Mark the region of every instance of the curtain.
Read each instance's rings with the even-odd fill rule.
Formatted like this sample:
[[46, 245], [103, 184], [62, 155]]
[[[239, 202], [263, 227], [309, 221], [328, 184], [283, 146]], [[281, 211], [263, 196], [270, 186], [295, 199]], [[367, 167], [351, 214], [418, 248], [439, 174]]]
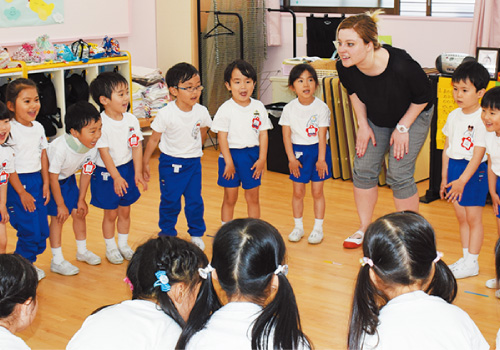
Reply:
[[[234, 35], [218, 35], [218, 28], [210, 33], [216, 35], [205, 38], [206, 33], [211, 31], [217, 24], [217, 18], [210, 12], [206, 30], [201, 34], [202, 48], [201, 56], [202, 64], [202, 83], [205, 87], [202, 97], [202, 102], [208, 109], [211, 115], [214, 116], [219, 106], [231, 96], [224, 84], [223, 74], [226, 66], [234, 60], [240, 58], [240, 35], [239, 22], [236, 16], [219, 15], [219, 22], [234, 32]], [[267, 51], [265, 18], [267, 11], [265, 7], [265, 0], [212, 0], [211, 11], [231, 12], [240, 14], [243, 20], [243, 31], [244, 59], [254, 66], [258, 77], [260, 77]], [[258, 96], [259, 83], [257, 82], [253, 97]]]
[[497, 0], [476, 0], [475, 4], [473, 25], [471, 38], [470, 53], [475, 56], [477, 47], [487, 47], [500, 48], [500, 2]]

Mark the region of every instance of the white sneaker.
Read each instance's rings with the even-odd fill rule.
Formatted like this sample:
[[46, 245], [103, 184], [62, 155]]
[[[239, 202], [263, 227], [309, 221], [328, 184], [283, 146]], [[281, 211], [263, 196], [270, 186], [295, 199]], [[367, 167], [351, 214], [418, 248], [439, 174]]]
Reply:
[[85, 262], [90, 265], [97, 265], [101, 263], [101, 258], [92, 252], [88, 250], [86, 252], [82, 254], [78, 253], [76, 255], [76, 259], [79, 261]]
[[313, 229], [313, 230], [309, 236], [308, 239], [308, 243], [311, 244], [320, 244], [323, 239], [323, 232], [316, 229]]
[[479, 271], [479, 267], [478, 262], [472, 263], [464, 261], [464, 262], [458, 265], [453, 269], [451, 270], [456, 279], [460, 279], [474, 276], [478, 275]]
[[120, 251], [121, 256], [127, 260], [131, 260], [132, 257], [134, 253], [134, 249], [133, 251], [127, 243], [126, 245], [121, 247], [119, 245], [118, 247], [119, 253]]
[[491, 279], [487, 280], [485, 284], [487, 288], [494, 289], [498, 289], [497, 281], [496, 278]]
[[452, 271], [462, 264], [464, 263], [464, 259], [463, 257], [461, 258], [454, 263], [450, 265], [448, 265], [449, 269]]
[[46, 275], [44, 271], [44, 270], [41, 269], [36, 266], [34, 266], [37, 274], [38, 280], [39, 281], [46, 277]]
[[107, 250], [106, 249], [106, 254], [105, 254], [108, 261], [113, 264], [122, 264], [123, 262], [123, 258], [121, 254], [118, 250], [118, 249], [113, 248], [115, 249]]
[[50, 269], [52, 272], [60, 274], [66, 276], [70, 276], [75, 275], [79, 273], [79, 269], [68, 261], [64, 260], [59, 264], [54, 263], [52, 259]]
[[205, 245], [201, 237], [191, 237], [191, 242], [197, 246], [203, 251], [204, 251], [205, 247]]
[[297, 242], [301, 240], [301, 239], [304, 235], [304, 229], [294, 228], [290, 234], [289, 233], [288, 240], [291, 242]]
[[344, 248], [350, 249], [354, 249], [359, 247], [362, 245], [364, 237], [364, 232], [359, 230], [344, 240], [343, 245]]

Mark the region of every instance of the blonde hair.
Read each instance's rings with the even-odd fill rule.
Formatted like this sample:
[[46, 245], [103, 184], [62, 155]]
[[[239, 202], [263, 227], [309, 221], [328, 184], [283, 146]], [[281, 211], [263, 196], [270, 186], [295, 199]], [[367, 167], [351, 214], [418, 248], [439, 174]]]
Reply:
[[366, 44], [372, 43], [375, 50], [379, 49], [382, 46], [378, 40], [378, 32], [377, 23], [379, 20], [379, 14], [384, 13], [382, 9], [378, 9], [372, 12], [368, 11], [364, 13], [348, 17], [342, 21], [337, 29], [337, 36], [339, 31], [343, 29], [352, 29], [356, 31], [356, 32]]

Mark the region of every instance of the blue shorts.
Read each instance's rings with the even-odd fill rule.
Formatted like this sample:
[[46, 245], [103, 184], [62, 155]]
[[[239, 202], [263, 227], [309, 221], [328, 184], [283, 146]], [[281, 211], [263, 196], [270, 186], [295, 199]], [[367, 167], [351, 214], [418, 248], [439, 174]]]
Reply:
[[297, 160], [299, 160], [302, 166], [300, 169], [300, 176], [296, 177], [292, 174], [288, 177], [295, 182], [304, 183], [309, 183], [310, 181], [317, 182], [324, 181], [332, 176], [332, 160], [330, 147], [327, 145], [326, 149], [325, 160], [327, 164], [328, 170], [328, 174], [322, 179], [316, 169], [316, 163], [318, 159], [318, 154], [319, 144], [307, 145], [299, 145], [293, 144], [293, 151]]
[[47, 217], [47, 208], [44, 204], [45, 200], [43, 197], [43, 181], [40, 171], [33, 173], [28, 173], [18, 174], [20, 180], [26, 191], [32, 195], [35, 200], [35, 204], [36, 208], [34, 212], [26, 211], [18, 194], [9, 183], [7, 190], [7, 207], [10, 217], [10, 222], [12, 226], [17, 232], [18, 239], [15, 252], [24, 257], [31, 262], [35, 262], [38, 256], [44, 252], [46, 247], [46, 240], [49, 236], [49, 227]]
[[[485, 206], [488, 189], [487, 166], [486, 162], [482, 162], [474, 174], [467, 183], [464, 188], [460, 202], [458, 204], [461, 206]], [[458, 179], [470, 162], [466, 160], [449, 159], [448, 170], [448, 183]]]
[[[65, 179], [59, 180], [60, 187], [62, 196], [65, 204], [70, 214], [71, 214], [74, 208], [76, 210], [79, 196], [79, 189], [76, 183], [76, 179], [75, 174]], [[48, 215], [53, 216], [57, 216], [57, 205], [51, 192], [50, 200], [47, 206]]]
[[[500, 177], [497, 177], [496, 186], [496, 193], [499, 194], [500, 192]], [[499, 215], [495, 216], [498, 218], [500, 218], [500, 212]]]
[[116, 194], [114, 188], [114, 182], [106, 168], [97, 166], [91, 177], [91, 200], [90, 204], [102, 209], [111, 210], [117, 209], [120, 206], [124, 207], [129, 206], [137, 201], [140, 197], [140, 193], [135, 181], [135, 171], [133, 161], [128, 162], [128, 163], [118, 166], [117, 169], [122, 177], [125, 179], [128, 185], [127, 192], [124, 196], [121, 197]]
[[252, 189], [261, 185], [261, 178], [255, 179], [253, 177], [254, 170], [251, 169], [259, 157], [259, 146], [240, 149], [230, 149], [231, 156], [233, 160], [235, 171], [234, 178], [229, 180], [224, 178], [223, 176], [225, 168], [225, 162], [221, 153], [218, 162], [218, 179], [217, 184], [222, 187], [232, 188], [239, 187], [241, 183], [243, 189], [247, 190]]

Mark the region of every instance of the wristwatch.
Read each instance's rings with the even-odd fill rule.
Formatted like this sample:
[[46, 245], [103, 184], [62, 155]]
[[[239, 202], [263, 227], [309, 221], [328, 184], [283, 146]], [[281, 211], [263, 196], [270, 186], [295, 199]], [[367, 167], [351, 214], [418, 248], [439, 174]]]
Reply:
[[398, 132], [403, 133], [408, 133], [409, 130], [410, 129], [405, 126], [401, 124], [397, 124], [396, 128]]

